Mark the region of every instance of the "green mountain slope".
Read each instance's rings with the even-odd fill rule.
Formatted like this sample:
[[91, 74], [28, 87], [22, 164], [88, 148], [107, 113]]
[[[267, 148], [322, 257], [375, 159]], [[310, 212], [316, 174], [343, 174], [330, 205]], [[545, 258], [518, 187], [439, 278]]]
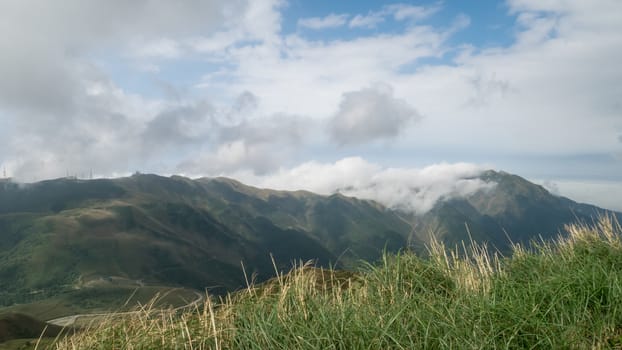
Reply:
[[123, 179], [86, 181], [62, 179], [21, 186], [9, 183], [0, 187], [0, 277], [3, 287], [0, 291], [0, 302], [6, 305], [37, 300], [88, 286], [90, 281], [115, 276], [152, 285], [183, 286], [218, 293], [242, 287], [246, 284], [241, 262], [245, 266], [248, 276], [263, 280], [272, 276], [275, 268], [288, 268], [294, 260], [316, 260], [319, 265], [346, 265], [359, 258], [372, 260], [378, 257], [385, 244], [394, 251], [403, 246], [410, 226], [397, 215], [374, 203], [336, 195], [327, 197], [304, 192], [283, 192], [255, 189], [228, 179], [200, 179], [195, 181], [180, 177], [167, 178], [153, 175], [138, 175]]
[[490, 171], [481, 175], [482, 180], [498, 184], [492, 190], [479, 192], [468, 197], [441, 201], [425, 215], [417, 216], [388, 209], [375, 202], [340, 195], [322, 196], [303, 191], [288, 192], [254, 188], [227, 178], [203, 178], [194, 180], [177, 176], [136, 175], [128, 178], [91, 180], [59, 179], [24, 185], [4, 182], [0, 185], [0, 304], [7, 305], [32, 302], [92, 288], [93, 282], [114, 278], [128, 281], [129, 285], [178, 286], [220, 293], [246, 286], [243, 264], [248, 277], [261, 281], [273, 276], [275, 269], [288, 269], [293, 260], [314, 260], [321, 266], [350, 267], [359, 259], [373, 261], [380, 257], [383, 250], [396, 251], [408, 245], [422, 252], [431, 232], [447, 244], [454, 245], [468, 239], [467, 226], [474, 241], [487, 242], [505, 252], [511, 241], [524, 242], [539, 234], [546, 238], [557, 235], [562, 225], [578, 220], [591, 220], [601, 209], [552, 195], [543, 188], [514, 175]]

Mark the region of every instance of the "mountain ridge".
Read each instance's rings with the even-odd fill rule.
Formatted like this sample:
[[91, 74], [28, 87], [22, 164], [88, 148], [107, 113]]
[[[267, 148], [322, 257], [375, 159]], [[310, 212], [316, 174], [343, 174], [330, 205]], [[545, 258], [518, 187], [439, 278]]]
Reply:
[[318, 266], [353, 267], [359, 260], [376, 261], [384, 250], [392, 252], [407, 248], [423, 253], [431, 235], [451, 247], [470, 238], [506, 252], [512, 242], [524, 243], [540, 234], [545, 238], [555, 237], [563, 225], [578, 220], [587, 220], [606, 210], [553, 195], [543, 188], [515, 175], [487, 170], [480, 175], [481, 179], [498, 183], [494, 189], [459, 198], [453, 198], [437, 202], [431, 210], [421, 215], [390, 209], [375, 201], [344, 196], [338, 193], [325, 196], [306, 191], [280, 191], [249, 186], [230, 178], [207, 178], [191, 179], [180, 176], [165, 177], [151, 174], [138, 174], [126, 178], [89, 180], [59, 179], [24, 185], [7, 182], [0, 185], [0, 280], [8, 287], [0, 295], [5, 305], [47, 298], [81, 288], [76, 282], [115, 276], [160, 285], [178, 286], [219, 293], [245, 287], [247, 277], [261, 281], [273, 276], [276, 270], [287, 270], [293, 261], [314, 260]]

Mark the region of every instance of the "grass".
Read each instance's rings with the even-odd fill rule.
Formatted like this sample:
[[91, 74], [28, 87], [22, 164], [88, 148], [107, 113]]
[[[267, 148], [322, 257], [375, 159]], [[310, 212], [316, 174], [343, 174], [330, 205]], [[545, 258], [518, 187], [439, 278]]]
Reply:
[[484, 247], [474, 246], [467, 252], [451, 251], [439, 244], [432, 244], [429, 256], [422, 258], [408, 252], [384, 256], [378, 264], [363, 264], [358, 273], [317, 269], [307, 264], [295, 267], [289, 274], [280, 274], [266, 284], [249, 287], [220, 299], [208, 298], [202, 306], [183, 312], [165, 312], [146, 306], [134, 314], [110, 318], [79, 334], [59, 340], [50, 348], [61, 349], [413, 349], [590, 349], [622, 348], [622, 242], [620, 224], [604, 216], [592, 225], [574, 225], [566, 227], [567, 234], [553, 242], [541, 242], [529, 248], [515, 246], [512, 257], [500, 257], [488, 253]]

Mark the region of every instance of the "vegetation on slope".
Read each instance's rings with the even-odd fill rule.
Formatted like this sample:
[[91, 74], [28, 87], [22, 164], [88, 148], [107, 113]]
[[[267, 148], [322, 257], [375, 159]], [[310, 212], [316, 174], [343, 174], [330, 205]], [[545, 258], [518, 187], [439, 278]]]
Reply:
[[509, 349], [540, 348], [609, 348], [622, 346], [622, 250], [621, 227], [615, 219], [604, 217], [592, 226], [576, 225], [565, 227], [568, 234], [553, 242], [541, 242], [528, 249], [516, 246], [511, 257], [492, 256], [482, 247], [472, 246], [466, 258], [463, 252], [449, 252], [440, 244], [431, 245], [429, 257], [421, 258], [409, 252], [384, 256], [378, 265], [366, 264], [355, 274], [301, 266], [262, 285], [245, 289], [218, 301], [208, 298], [202, 308], [178, 314], [145, 309], [131, 316], [114, 317], [78, 335], [64, 339], [54, 346], [59, 349], [340, 349], [500, 348]]
[[3, 314], [0, 314], [0, 343], [13, 339], [30, 338], [36, 338], [42, 335], [48, 337], [55, 337], [62, 331], [61, 327], [50, 325], [23, 314], [15, 313], [7, 313]]
[[206, 179], [192, 180], [176, 176], [169, 178], [152, 175], [137, 175], [127, 178], [108, 180], [82, 180], [60, 179], [19, 186], [10, 182], [0, 185], [0, 285], [0, 307], [44, 301], [71, 293], [89, 281], [117, 276], [155, 286], [183, 287], [223, 294], [244, 286], [244, 275], [239, 262], [244, 261], [248, 273], [263, 281], [273, 276], [271, 255], [281, 269], [288, 269], [294, 259], [315, 259], [320, 266], [341, 265], [361, 259], [377, 260], [384, 245], [394, 252], [405, 245], [410, 226], [397, 215], [374, 203], [336, 195], [327, 197], [304, 192], [286, 192], [256, 189], [228, 179]]
[[[552, 195], [543, 188], [514, 175], [489, 171], [480, 176], [482, 181], [497, 184], [492, 188], [463, 198], [443, 199], [425, 215], [413, 215], [389, 209], [372, 201], [346, 197], [339, 194], [324, 196], [302, 191], [289, 192], [255, 188], [226, 178], [190, 179], [178, 176], [136, 175], [127, 178], [90, 180], [58, 179], [23, 185], [7, 182], [0, 184], [0, 285], [0, 308], [21, 304], [51, 303], [59, 298], [75, 300], [94, 293], [75, 293], [76, 289], [86, 289], [90, 281], [119, 277], [153, 286], [183, 287], [223, 295], [246, 285], [240, 262], [244, 263], [247, 273], [260, 282], [274, 276], [271, 256], [280, 271], [289, 269], [292, 261], [314, 259], [319, 267], [356, 268], [358, 260], [375, 261], [381, 257], [383, 248], [391, 253], [406, 247], [422, 253], [432, 237], [452, 248], [470, 237], [475, 242], [487, 242], [491, 248], [507, 253], [510, 242], [525, 242], [537, 235], [551, 239], [563, 225], [575, 220], [585, 220], [604, 210]], [[30, 316], [43, 317], [39, 312]]]

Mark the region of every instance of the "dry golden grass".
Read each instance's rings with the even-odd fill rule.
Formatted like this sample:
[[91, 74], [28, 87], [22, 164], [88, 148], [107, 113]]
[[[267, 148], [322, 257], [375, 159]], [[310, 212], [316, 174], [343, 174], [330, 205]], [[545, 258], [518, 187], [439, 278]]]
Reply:
[[429, 258], [423, 259], [408, 252], [385, 256], [378, 265], [364, 264], [360, 272], [355, 274], [315, 268], [307, 264], [300, 264], [287, 274], [280, 273], [266, 284], [246, 288], [221, 299], [207, 298], [201, 306], [181, 312], [154, 309], [153, 304], [146, 305], [135, 313], [121, 317], [111, 315], [105, 322], [94, 325], [77, 335], [59, 340], [53, 348], [60, 349], [365, 349], [481, 349], [620, 348], [622, 340], [622, 246], [620, 225], [612, 217], [603, 217], [593, 225], [572, 225], [567, 227], [567, 235], [554, 242], [538, 244], [532, 248], [517, 247], [512, 257], [499, 257], [476, 245], [461, 252], [449, 251], [437, 242], [431, 246]]

